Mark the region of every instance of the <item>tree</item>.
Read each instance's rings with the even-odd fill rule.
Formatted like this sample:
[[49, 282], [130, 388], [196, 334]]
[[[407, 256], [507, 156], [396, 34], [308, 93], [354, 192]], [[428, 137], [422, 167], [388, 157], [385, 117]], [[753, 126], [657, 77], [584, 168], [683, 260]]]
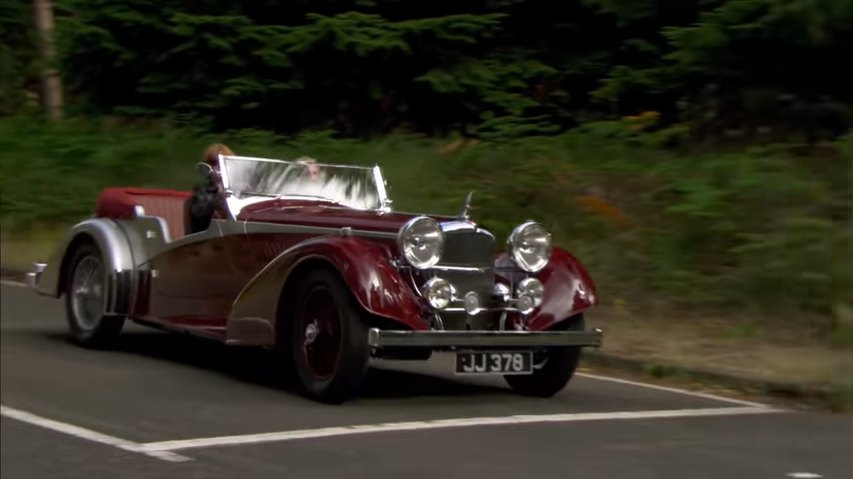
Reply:
[[41, 93], [43, 106], [49, 118], [54, 120], [62, 117], [63, 111], [63, 95], [62, 84], [58, 69], [55, 64], [54, 21], [53, 6], [51, 0], [33, 0], [33, 6], [38, 39], [37, 43], [40, 60], [40, 73], [42, 84]]

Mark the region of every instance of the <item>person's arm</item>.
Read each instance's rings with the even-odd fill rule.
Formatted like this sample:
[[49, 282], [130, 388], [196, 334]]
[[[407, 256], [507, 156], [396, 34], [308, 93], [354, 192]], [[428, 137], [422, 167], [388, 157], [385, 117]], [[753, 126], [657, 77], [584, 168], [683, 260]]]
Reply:
[[220, 219], [225, 219], [229, 217], [229, 210], [228, 205], [226, 199], [227, 196], [222, 186], [221, 182], [216, 182], [216, 192], [215, 196], [216, 200], [216, 205], [213, 216]]

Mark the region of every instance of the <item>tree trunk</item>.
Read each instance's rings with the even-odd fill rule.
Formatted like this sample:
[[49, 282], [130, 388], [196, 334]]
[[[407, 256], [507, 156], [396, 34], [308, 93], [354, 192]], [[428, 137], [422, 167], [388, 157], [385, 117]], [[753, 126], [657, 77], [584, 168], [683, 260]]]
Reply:
[[50, 119], [55, 120], [62, 117], [63, 103], [63, 94], [61, 80], [59, 73], [55, 66], [55, 48], [53, 34], [54, 25], [53, 8], [51, 0], [33, 0], [33, 5], [35, 16], [35, 21], [38, 34], [38, 47], [41, 64], [41, 103]]

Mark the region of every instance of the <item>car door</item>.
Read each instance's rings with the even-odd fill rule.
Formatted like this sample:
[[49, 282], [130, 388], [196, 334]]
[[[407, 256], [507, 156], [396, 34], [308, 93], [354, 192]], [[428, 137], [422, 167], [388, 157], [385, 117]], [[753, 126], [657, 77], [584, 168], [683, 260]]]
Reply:
[[227, 317], [234, 299], [244, 285], [232, 267], [235, 263], [233, 256], [239, 253], [242, 235], [232, 230], [225, 234], [221, 223], [229, 220], [214, 220], [208, 230], [193, 237], [187, 237], [176, 245], [152, 259], [147, 317], [158, 321], [218, 337], [224, 337]]

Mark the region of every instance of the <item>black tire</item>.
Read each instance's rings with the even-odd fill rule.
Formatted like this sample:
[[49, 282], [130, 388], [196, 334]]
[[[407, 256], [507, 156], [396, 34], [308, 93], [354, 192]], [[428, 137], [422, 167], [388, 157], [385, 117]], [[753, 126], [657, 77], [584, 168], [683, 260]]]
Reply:
[[[90, 242], [79, 246], [71, 256], [65, 276], [65, 295], [66, 317], [68, 322], [70, 339], [81, 346], [97, 349], [112, 346], [124, 326], [125, 316], [104, 315], [103, 310], [105, 298], [106, 274], [102, 255], [98, 247]], [[87, 276], [92, 278], [88, 285], [85, 280]], [[86, 293], [81, 292], [81, 288], [88, 288]]]
[[[290, 342], [296, 374], [307, 396], [324, 403], [339, 404], [361, 393], [369, 363], [368, 329], [363, 318], [363, 313], [337, 272], [327, 269], [315, 269], [307, 273], [296, 288], [290, 319]], [[309, 339], [311, 324], [315, 325], [313, 341]]]
[[[581, 357], [582, 347], [570, 346], [572, 347], [558, 347], [548, 348], [541, 352], [534, 352], [534, 364], [545, 361], [544, 365], [529, 375], [505, 375], [504, 378], [513, 390], [522, 395], [538, 397], [551, 397], [566, 387], [577, 369]], [[584, 322], [582, 317], [566, 319], [554, 329], [584, 330]]]

